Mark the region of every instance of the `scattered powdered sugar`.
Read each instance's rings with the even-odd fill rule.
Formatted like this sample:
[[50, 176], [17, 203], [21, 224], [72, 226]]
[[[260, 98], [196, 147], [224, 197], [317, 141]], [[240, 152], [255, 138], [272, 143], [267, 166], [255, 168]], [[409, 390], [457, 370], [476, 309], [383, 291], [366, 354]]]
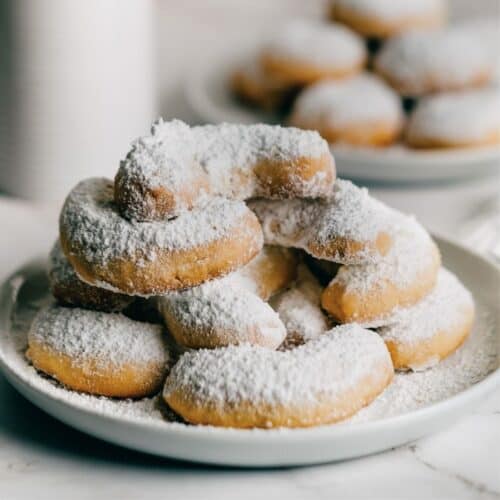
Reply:
[[[249, 125], [223, 124], [190, 127], [179, 120], [167, 122], [160, 120], [152, 126], [151, 134], [137, 140], [121, 165], [117, 177], [118, 190], [127, 190], [133, 201], [127, 207], [125, 215], [129, 218], [135, 218], [134, 204], [145, 204], [144, 188], [152, 190], [159, 188], [167, 189], [175, 199], [174, 215], [189, 208], [183, 198], [186, 191], [193, 190], [191, 203], [195, 206], [205, 204], [213, 195], [242, 200], [254, 196], [268, 196], [269, 186], [265, 185], [254, 172], [255, 167], [266, 161], [281, 162], [291, 164], [295, 161], [331, 155], [326, 141], [315, 131], [306, 131], [291, 127], [274, 126], [262, 124]], [[309, 197], [324, 196], [334, 177], [333, 158], [330, 165], [326, 165], [307, 180], [300, 176], [300, 161], [297, 164], [297, 174], [295, 181], [295, 187], [300, 195]]]
[[444, 400], [456, 395], [484, 379], [489, 374], [499, 368], [498, 347], [498, 329], [500, 325], [489, 309], [479, 299], [475, 324], [471, 334], [462, 346], [454, 353], [430, 369], [423, 371], [397, 373], [392, 384], [370, 405], [350, 419], [349, 423], [357, 423], [392, 417], [404, 414]]
[[340, 8], [344, 8], [350, 11], [355, 12], [364, 17], [375, 17], [377, 21], [403, 22], [411, 18], [438, 15], [443, 13], [446, 9], [444, 0], [343, 0], [335, 0], [335, 5]]
[[[350, 181], [337, 179], [328, 200], [308, 200], [296, 199], [280, 201], [256, 200], [249, 203], [250, 208], [255, 212], [261, 223], [266, 243], [300, 248], [310, 252], [309, 244], [314, 243], [327, 246], [335, 239], [342, 238], [366, 245], [367, 249], [361, 249], [348, 261], [346, 256], [332, 255], [327, 259], [343, 263], [356, 264], [377, 261], [381, 256], [368, 246], [375, 243], [381, 233], [392, 234], [394, 226], [394, 211], [370, 196], [366, 189], [357, 187]], [[328, 258], [324, 255], [315, 255], [320, 258]]]
[[112, 365], [117, 366], [127, 363], [145, 364], [154, 363], [165, 365], [169, 359], [164, 340], [164, 332], [162, 326], [134, 321], [121, 314], [99, 312], [76, 308], [67, 308], [55, 305], [51, 305], [39, 311], [34, 319], [29, 332], [29, 341], [49, 348], [61, 354], [67, 355], [76, 363], [91, 360], [106, 366]]
[[[38, 373], [27, 361], [24, 354], [27, 344], [27, 333], [34, 314], [47, 299], [47, 294], [27, 300], [24, 292], [16, 299], [20, 288], [47, 290], [46, 278], [42, 275], [37, 278], [30, 276], [27, 283], [25, 277], [17, 276], [12, 280], [13, 296], [13, 313], [10, 327], [0, 331], [0, 357], [7, 367], [32, 388], [54, 399], [95, 414], [107, 416], [129, 422], [144, 423], [151, 427], [182, 429], [205, 433], [249, 432], [254, 433], [295, 432], [287, 429], [265, 430], [260, 429], [246, 430], [223, 429], [206, 426], [193, 426], [179, 422], [179, 418], [166, 408], [160, 395], [140, 400], [119, 400], [88, 395], [67, 390], [56, 382]], [[382, 419], [404, 414], [447, 399], [476, 384], [498, 367], [497, 347], [498, 339], [497, 333], [499, 326], [488, 301], [478, 295], [476, 299], [478, 313], [472, 333], [460, 349], [432, 369], [422, 372], [397, 373], [391, 385], [371, 404], [348, 421], [353, 424]], [[33, 279], [45, 280], [45, 284], [38, 282]]]
[[387, 123], [397, 127], [402, 123], [403, 115], [399, 96], [379, 78], [373, 75], [366, 73], [351, 79], [337, 81], [333, 80], [322, 81], [306, 88], [295, 101], [292, 114], [291, 122], [297, 124], [307, 124], [338, 129], [351, 125]]
[[298, 274], [296, 282], [292, 288], [279, 294], [271, 300], [270, 304], [276, 310], [286, 329], [287, 335], [284, 344], [281, 348], [287, 349], [304, 343], [317, 338], [328, 330], [330, 325], [328, 320], [321, 308], [321, 294], [323, 289], [317, 280], [309, 270], [305, 264], [300, 264], [298, 270]]
[[127, 258], [155, 260], [157, 250], [173, 251], [193, 248], [231, 236], [236, 228], [242, 230], [242, 219], [250, 213], [244, 202], [232, 201], [220, 198], [213, 199], [202, 208], [188, 212], [170, 221], [140, 222], [129, 221], [120, 216], [113, 201], [113, 182], [103, 178], [92, 178], [81, 182], [71, 191], [66, 200], [60, 216], [60, 228], [72, 245], [80, 249], [88, 262], [98, 265], [103, 265], [116, 258]]
[[362, 63], [366, 57], [366, 50], [362, 38], [343, 25], [336, 23], [306, 20], [295, 20], [287, 24], [276, 33], [274, 37], [264, 46], [264, 53], [272, 57], [288, 60], [298, 64], [315, 65], [335, 70], [349, 69]]
[[333, 399], [353, 387], [370, 374], [375, 378], [386, 373], [387, 363], [391, 363], [387, 349], [378, 335], [355, 325], [342, 325], [308, 343], [288, 351], [274, 351], [257, 346], [246, 345], [210, 350], [203, 349], [184, 353], [168, 375], [163, 393], [166, 397], [174, 391], [183, 391], [191, 396], [195, 404], [221, 407], [225, 405], [242, 403], [278, 405], [304, 405], [317, 403], [323, 399]]
[[393, 243], [388, 253], [377, 262], [364, 265], [341, 266], [332, 282], [342, 284], [347, 292], [366, 294], [373, 290], [383, 286], [389, 281], [400, 289], [413, 285], [418, 277], [433, 269], [437, 264], [438, 252], [437, 248], [429, 234], [413, 217], [396, 214], [394, 216]]
[[457, 28], [451, 28], [447, 30], [436, 32], [410, 32], [403, 35], [389, 40], [384, 46], [376, 58], [375, 65], [378, 72], [385, 76], [403, 92], [407, 94], [419, 95], [431, 91], [466, 86], [481, 76], [486, 76], [492, 72], [492, 66], [488, 51], [480, 40], [469, 31]]
[[437, 282], [434, 290], [414, 306], [400, 309], [393, 314], [390, 319], [390, 325], [381, 328], [377, 331], [385, 341], [390, 340], [394, 342], [407, 344], [416, 343], [432, 338], [437, 332], [449, 331], [467, 323], [474, 309], [474, 301], [471, 294], [460, 282], [457, 277], [443, 267], [439, 272]]
[[492, 134], [500, 134], [500, 91], [496, 89], [481, 90], [456, 93], [445, 93], [423, 99], [412, 114], [409, 120], [406, 134], [410, 143], [415, 140], [432, 140], [448, 142], [467, 143], [471, 141], [488, 139]]

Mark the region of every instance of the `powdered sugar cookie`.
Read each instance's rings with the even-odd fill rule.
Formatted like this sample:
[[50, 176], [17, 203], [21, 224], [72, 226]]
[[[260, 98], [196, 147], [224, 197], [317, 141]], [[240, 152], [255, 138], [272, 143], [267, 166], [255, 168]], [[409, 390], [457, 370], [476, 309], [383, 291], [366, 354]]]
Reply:
[[81, 279], [90, 284], [132, 295], [158, 295], [168, 291], [197, 285], [209, 279], [225, 275], [250, 261], [262, 247], [262, 233], [258, 222], [254, 215], [242, 202], [214, 199], [201, 209], [191, 211], [170, 221], [145, 223], [132, 222], [120, 216], [113, 201], [113, 183], [107, 179], [97, 178], [83, 181], [77, 185], [67, 197], [60, 216], [60, 237], [63, 251]]
[[421, 370], [432, 366], [456, 350], [470, 333], [473, 324], [475, 307], [471, 294], [453, 274], [445, 269], [440, 269], [436, 286], [433, 291], [417, 304], [406, 309], [400, 309], [391, 317], [391, 324], [378, 330], [390, 351], [395, 368], [404, 369]]
[[458, 93], [446, 93], [428, 97], [422, 100], [410, 117], [406, 133], [406, 141], [408, 145], [418, 148], [435, 148], [470, 147], [500, 143], [500, 91], [493, 89]]
[[375, 262], [388, 252], [392, 244], [393, 212], [383, 204], [370, 197], [366, 189], [359, 188], [349, 181], [338, 179], [332, 189], [328, 200], [302, 200], [298, 199], [282, 201], [256, 200], [249, 203], [250, 208], [255, 212], [261, 223], [266, 243], [298, 248], [302, 249], [317, 258], [348, 264], [357, 264]]
[[313, 198], [326, 196], [334, 182], [335, 174], [334, 162], [327, 143], [315, 132], [269, 125], [238, 125], [226, 124], [191, 127], [175, 119], [172, 123], [160, 121], [153, 125], [151, 134], [136, 141], [126, 158], [121, 164], [115, 180], [115, 199], [122, 215], [131, 220], [159, 220], [176, 216], [190, 209], [204, 205], [216, 196], [239, 200], [257, 196], [272, 198], [309, 197]]
[[352, 76], [361, 71], [366, 62], [366, 50], [362, 39], [348, 28], [339, 24], [313, 21], [298, 20], [287, 24], [276, 33], [273, 39], [268, 42], [262, 51], [261, 62], [264, 69], [269, 75], [291, 84], [304, 85], [310, 84], [325, 78], [343, 78]]
[[282, 81], [266, 73], [261, 66], [260, 61], [254, 59], [247, 62], [232, 73], [230, 81], [230, 86], [233, 93], [237, 98], [245, 103], [270, 111], [280, 110], [284, 108], [292, 101], [298, 90], [297, 86]]
[[180, 346], [191, 348], [212, 348], [247, 343], [275, 349], [281, 344], [286, 335], [285, 327], [271, 307], [265, 302], [269, 297], [290, 283], [295, 276], [297, 263], [295, 255], [289, 250], [276, 247], [264, 247], [263, 251], [246, 266], [222, 279], [214, 280], [193, 288], [168, 294], [157, 299], [158, 307], [170, 332]]
[[440, 264], [440, 255], [436, 246], [426, 231], [413, 218], [401, 216], [394, 220], [395, 230], [392, 247], [385, 257], [377, 263], [358, 266], [342, 266], [332, 281], [325, 289], [322, 296], [322, 306], [340, 323], [355, 322], [371, 326], [383, 324], [396, 308], [408, 306], [416, 303], [432, 290], [435, 285]]
[[36, 369], [41, 371], [54, 378], [72, 390], [110, 397], [129, 398], [138, 398], [147, 396], [157, 392], [163, 382], [169, 360], [169, 354], [164, 343], [162, 326], [133, 321], [120, 314], [92, 311], [76, 308], [67, 308], [53, 305], [39, 311], [31, 326], [28, 337], [28, 349], [26, 354]]
[[73, 306], [110, 312], [118, 312], [123, 310], [134, 301], [134, 297], [122, 294], [115, 293], [111, 291], [86, 284], [78, 278], [76, 273], [64, 254], [58, 239], [50, 252], [48, 272], [50, 289], [52, 294], [62, 305]]
[[345, 419], [372, 401], [392, 380], [393, 368], [389, 353], [381, 338], [375, 333], [363, 329], [357, 325], [347, 325], [335, 328], [316, 339], [289, 351], [274, 351], [257, 346], [234, 346], [211, 350], [200, 350], [188, 352], [182, 355], [168, 376], [164, 387], [163, 396], [168, 405], [190, 423], [219, 426], [247, 428], [256, 427], [305, 427], [330, 423]]
[[490, 81], [494, 69], [487, 50], [478, 38], [472, 35], [469, 31], [457, 28], [452, 28], [445, 31], [428, 33], [416, 32], [409, 33], [392, 39], [387, 42], [375, 59], [375, 69], [382, 76], [401, 94], [411, 96], [418, 96], [431, 93], [453, 90], [460, 90], [484, 85]]
[[442, 0], [333, 0], [331, 10], [331, 18], [347, 25], [357, 32], [366, 37], [383, 38], [391, 37], [409, 30], [428, 30], [443, 25], [446, 17], [446, 3]]
[[494, 83], [498, 86], [500, 83], [500, 52], [498, 48], [500, 45], [500, 25], [497, 16], [491, 17], [480, 17], [466, 20], [459, 25], [461, 29], [469, 31], [473, 37], [478, 38], [483, 44], [487, 50], [491, 61], [495, 69], [494, 72]]
[[321, 295], [323, 288], [305, 265], [301, 264], [298, 269], [298, 275], [293, 287], [275, 296], [270, 303], [273, 308], [277, 312], [287, 331], [287, 335], [280, 349], [288, 349], [305, 343], [317, 338], [328, 330], [331, 326], [328, 319], [321, 309]]
[[300, 128], [317, 130], [329, 143], [344, 143], [365, 146], [382, 146], [392, 144], [399, 136], [403, 122], [403, 115], [401, 103], [399, 96], [381, 80], [367, 73], [347, 80], [337, 81], [323, 81], [306, 88], [299, 96], [295, 102], [290, 120], [291, 124]]

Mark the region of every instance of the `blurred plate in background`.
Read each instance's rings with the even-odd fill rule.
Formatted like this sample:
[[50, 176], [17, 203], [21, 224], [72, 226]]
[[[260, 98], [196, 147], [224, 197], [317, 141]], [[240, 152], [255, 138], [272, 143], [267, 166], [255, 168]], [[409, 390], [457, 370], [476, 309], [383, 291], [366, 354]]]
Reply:
[[[343, 177], [390, 182], [422, 182], [443, 181], [489, 174], [500, 170], [500, 147], [493, 146], [470, 149], [455, 149], [418, 151], [407, 148], [401, 144], [387, 148], [381, 149], [340, 146], [333, 147], [339, 173]], [[273, 124], [280, 123], [279, 117], [243, 106], [231, 95], [228, 85], [229, 74], [237, 65], [237, 60], [229, 59], [203, 67], [188, 75], [185, 88], [187, 101], [200, 122], [214, 123], [225, 122], [249, 124], [262, 122]]]

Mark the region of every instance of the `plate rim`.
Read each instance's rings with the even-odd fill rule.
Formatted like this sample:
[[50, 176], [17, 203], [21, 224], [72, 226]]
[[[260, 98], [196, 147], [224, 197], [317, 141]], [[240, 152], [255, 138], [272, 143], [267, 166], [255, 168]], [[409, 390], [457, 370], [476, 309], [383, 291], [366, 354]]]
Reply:
[[[397, 151], [378, 150], [374, 148], [352, 148], [347, 145], [331, 145], [332, 153], [343, 160], [339, 170], [343, 175], [359, 178], [400, 182], [400, 181], [415, 182], [455, 179], [500, 171], [500, 145], [490, 145], [473, 148], [449, 148], [433, 150], [413, 150], [406, 148], [401, 154]], [[219, 73], [227, 79], [230, 69], [241, 65], [242, 56], [233, 56], [227, 55], [216, 63], [204, 64], [189, 72], [184, 79], [184, 95], [191, 110], [204, 122], [236, 122], [240, 120], [258, 122], [263, 119], [267, 123], [276, 123], [268, 113], [256, 111], [240, 106], [235, 110], [221, 108], [211, 97], [211, 93], [206, 89]], [[421, 173], [419, 169], [434, 169], [432, 175]], [[376, 172], [385, 163], [383, 173]], [[391, 168], [391, 175], [386, 170]]]

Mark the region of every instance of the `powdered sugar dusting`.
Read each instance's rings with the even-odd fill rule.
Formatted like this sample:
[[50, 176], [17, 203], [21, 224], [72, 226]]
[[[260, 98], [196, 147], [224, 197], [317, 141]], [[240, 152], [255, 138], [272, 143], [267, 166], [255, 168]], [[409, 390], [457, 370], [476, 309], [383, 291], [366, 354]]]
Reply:
[[115, 258], [127, 258], [155, 260], [157, 250], [173, 251], [194, 248], [231, 236], [237, 227], [241, 231], [242, 220], [249, 212], [244, 203], [217, 198], [213, 199], [202, 208], [187, 213], [167, 222], [137, 222], [129, 221], [120, 216], [113, 201], [113, 182], [103, 178], [94, 178], [80, 182], [67, 197], [60, 218], [60, 226], [69, 241], [80, 249], [88, 262], [98, 265], [104, 265]]
[[[224, 177], [235, 175], [239, 169], [249, 171], [257, 164], [265, 160], [274, 160], [291, 161], [302, 158], [318, 158], [329, 153], [328, 146], [318, 134], [312, 131], [306, 131], [291, 127], [284, 127], [261, 124], [249, 125], [240, 125], [223, 123], [218, 125], [208, 125], [193, 127], [192, 132], [197, 145], [196, 159], [211, 178], [215, 179], [214, 183], [218, 186], [221, 192], [224, 188]], [[255, 196], [259, 193], [251, 193]]]
[[409, 94], [420, 95], [437, 89], [442, 90], [466, 86], [475, 81], [478, 76], [491, 74], [493, 68], [488, 51], [481, 41], [468, 30], [457, 28], [451, 28], [447, 30], [436, 32], [411, 32], [389, 40], [384, 46], [376, 59], [375, 66], [380, 73], [388, 77], [391, 82], [396, 82], [403, 92]]
[[[366, 189], [357, 187], [350, 181], [337, 179], [332, 190], [330, 200], [307, 200], [295, 199], [282, 201], [256, 200], [249, 203], [250, 208], [255, 212], [261, 223], [266, 243], [300, 248], [312, 253], [308, 245], [315, 243], [326, 246], [338, 237], [368, 245], [366, 250], [361, 249], [350, 260], [345, 256], [331, 255], [328, 260], [351, 264], [378, 261], [381, 257], [368, 247], [370, 243], [374, 243], [381, 233], [391, 234], [394, 226], [394, 211], [375, 199], [370, 197]], [[325, 255], [317, 255], [317, 257], [326, 259]]]
[[377, 335], [356, 325], [343, 325], [306, 344], [289, 351], [274, 351], [256, 346], [247, 345], [210, 350], [191, 351], [182, 355], [167, 378], [164, 391], [166, 397], [174, 391], [181, 391], [191, 396], [196, 404], [222, 406], [226, 404], [248, 402], [252, 404], [268, 404], [272, 406], [300, 404], [304, 405], [317, 403], [319, 398], [332, 399], [346, 390], [352, 388], [371, 372], [375, 378], [390, 360], [384, 344]]
[[271, 305], [275, 309], [286, 328], [287, 336], [282, 347], [286, 349], [296, 346], [317, 338], [328, 330], [330, 325], [328, 319], [321, 309], [321, 298], [322, 288], [316, 279], [305, 265], [299, 265], [298, 274], [296, 282], [292, 288], [281, 293], [271, 300]]
[[412, 114], [409, 121], [406, 134], [409, 142], [424, 140], [439, 141], [459, 144], [488, 139], [493, 134], [500, 134], [500, 91], [496, 89], [487, 89], [487, 90], [456, 93], [445, 93], [423, 99]]
[[48, 274], [51, 291], [58, 301], [66, 305], [72, 305], [86, 308], [111, 312], [117, 312], [122, 310], [133, 302], [134, 298], [114, 291], [109, 290], [110, 286], [105, 283], [103, 288], [88, 284], [81, 280], [76, 272], [64, 254], [59, 239], [54, 243], [49, 256]]
[[79, 278], [64, 254], [58, 239], [54, 244], [49, 255], [49, 265], [48, 272], [50, 281], [55, 282], [68, 283]]
[[156, 187], [167, 184], [174, 190], [179, 188], [186, 182], [195, 180], [195, 170], [193, 169], [195, 161], [193, 153], [196, 148], [196, 143], [190, 127], [182, 121], [176, 120], [169, 122], [160, 120], [152, 125], [151, 134], [138, 138], [133, 144], [127, 156], [121, 163], [120, 168], [127, 170], [129, 177], [133, 180], [152, 187]]
[[338, 81], [322, 81], [306, 88], [299, 96], [295, 102], [292, 115], [291, 122], [297, 124], [307, 124], [339, 129], [350, 125], [388, 123], [397, 127], [402, 123], [403, 117], [399, 96], [381, 80], [373, 75], [366, 73], [351, 79]]
[[465, 20], [460, 24], [460, 28], [464, 30], [468, 30], [473, 36], [481, 40], [489, 55], [492, 64], [495, 68], [494, 75], [494, 82], [497, 87], [500, 83], [500, 52], [498, 48], [500, 44], [500, 26], [496, 16], [490, 17], [479, 17]]
[[[393, 383], [368, 407], [362, 410], [346, 423], [361, 423], [401, 415], [449, 398], [474, 385], [498, 367], [497, 346], [498, 338], [496, 333], [500, 327], [487, 300], [476, 294], [477, 307], [477, 318], [471, 335], [461, 348], [434, 368], [424, 372], [396, 374]], [[295, 432], [287, 429], [267, 430], [258, 429], [248, 430], [223, 429], [206, 426], [189, 426], [178, 421], [178, 417], [166, 411], [160, 395], [140, 400], [117, 400], [83, 394], [67, 390], [52, 380], [42, 376], [25, 360], [24, 353], [27, 343], [27, 333], [34, 313], [47, 299], [47, 294], [29, 301], [24, 297], [19, 300], [14, 299], [14, 309], [10, 329], [3, 329], [0, 333], [0, 356], [3, 362], [31, 387], [55, 399], [96, 414], [118, 418], [123, 421], [148, 424], [150, 427], [188, 429], [192, 432], [229, 433], [274, 433]], [[22, 286], [26, 278], [18, 275], [12, 284], [15, 293]], [[24, 286], [33, 289], [34, 278], [32, 274]], [[38, 290], [47, 289], [46, 279], [44, 287], [36, 280]]]
[[[138, 211], [134, 205], [147, 203], [143, 196], [145, 188], [151, 190], [162, 188], [168, 190], [175, 199], [174, 215], [190, 208], [181, 194], [193, 189], [190, 204], [196, 206], [205, 204], [211, 197], [218, 196], [241, 200], [254, 196], [269, 196], [269, 186], [262, 182], [254, 171], [255, 167], [264, 162], [286, 163], [290, 165], [296, 160], [299, 171], [300, 160], [324, 157], [331, 157], [328, 145], [317, 132], [300, 130], [296, 128], [260, 124], [250, 125], [222, 124], [191, 127], [178, 120], [167, 122], [160, 120], [152, 126], [151, 134], [137, 140], [121, 165], [117, 177], [119, 190], [126, 189], [132, 198], [125, 211], [126, 217], [134, 219]], [[325, 190], [329, 189], [334, 175], [333, 162], [306, 180], [298, 173], [295, 179], [291, 177], [298, 195], [309, 197], [325, 196]], [[287, 186], [281, 194], [285, 196], [293, 187]]]
[[341, 266], [332, 282], [342, 284], [348, 293], [367, 293], [383, 285], [388, 281], [401, 289], [413, 285], [418, 277], [436, 265], [436, 258], [438, 254], [437, 248], [427, 232], [414, 218], [397, 214], [394, 218], [393, 244], [387, 255], [375, 263], [365, 265]]
[[212, 345], [215, 336], [220, 345], [237, 344], [259, 339], [260, 344], [276, 347], [285, 339], [286, 330], [279, 318], [272, 308], [252, 291], [247, 289], [244, 282], [240, 282], [237, 272], [224, 278], [213, 280], [196, 287], [179, 292], [174, 292], [158, 298], [157, 301], [160, 312], [164, 315], [168, 327], [171, 318], [176, 324], [182, 325], [184, 340], [189, 340], [188, 345], [199, 345], [204, 342]]
[[497, 349], [498, 341], [497, 331], [500, 326], [490, 310], [478, 301], [478, 313], [472, 333], [462, 346], [454, 353], [430, 369], [423, 371], [397, 373], [392, 384], [370, 405], [351, 418], [349, 422], [358, 423], [392, 417], [404, 414], [444, 400], [460, 393], [482, 380], [489, 374], [500, 367]]
[[224, 277], [212, 280], [201, 285], [181, 291], [172, 292], [156, 298], [157, 306], [171, 331], [182, 330], [182, 338], [176, 338], [179, 343], [194, 347], [206, 346], [236, 345], [247, 342], [277, 349], [285, 337], [286, 329], [278, 315], [266, 301], [280, 290], [277, 288], [287, 286], [286, 280], [293, 277], [289, 269], [280, 271], [285, 273], [274, 281], [266, 282], [267, 275], [278, 262], [278, 258], [287, 261], [290, 266], [294, 265], [292, 252], [281, 247], [265, 247], [248, 264]]
[[361, 64], [366, 56], [366, 50], [362, 39], [348, 28], [341, 24], [316, 21], [296, 20], [285, 25], [264, 47], [264, 52], [274, 57], [293, 61], [300, 64], [324, 66], [328, 69], [340, 69], [349, 68]]
[[106, 367], [110, 365], [119, 366], [125, 363], [144, 364], [156, 363], [166, 365], [169, 358], [163, 338], [163, 330], [161, 326], [145, 323], [139, 323], [119, 314], [91, 311], [78, 308], [69, 308], [53, 305], [39, 311], [32, 324], [29, 334], [30, 341], [49, 348], [57, 352], [68, 356], [76, 363], [91, 360]]
[[432, 338], [438, 332], [448, 331], [466, 324], [474, 309], [474, 302], [471, 294], [452, 273], [443, 268], [439, 273], [435, 289], [421, 301], [412, 307], [401, 309], [391, 316], [390, 325], [380, 328], [378, 332], [384, 340], [390, 340], [394, 342], [407, 344], [416, 343]]

